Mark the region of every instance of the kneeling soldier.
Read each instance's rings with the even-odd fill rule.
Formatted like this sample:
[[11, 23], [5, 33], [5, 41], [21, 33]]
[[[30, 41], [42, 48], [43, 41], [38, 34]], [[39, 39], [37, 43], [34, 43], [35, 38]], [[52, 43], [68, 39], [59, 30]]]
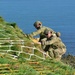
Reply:
[[46, 36], [46, 38], [42, 39], [41, 44], [44, 51], [47, 52], [48, 50], [48, 53], [51, 58], [56, 58], [54, 59], [60, 60], [63, 54], [65, 54], [66, 50], [66, 47], [60, 38], [53, 34], [52, 33], [50, 30], [46, 29], [44, 32], [44, 33]]

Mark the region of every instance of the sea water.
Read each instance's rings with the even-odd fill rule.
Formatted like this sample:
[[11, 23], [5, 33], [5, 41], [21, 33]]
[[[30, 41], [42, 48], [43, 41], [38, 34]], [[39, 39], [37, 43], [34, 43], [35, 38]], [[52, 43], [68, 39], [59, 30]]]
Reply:
[[75, 0], [0, 0], [0, 16], [1, 16], [8, 22], [13, 22], [17, 23], [17, 24], [23, 31], [23, 32], [28, 34], [34, 31], [36, 31], [36, 30], [33, 25], [34, 22], [38, 20], [40, 20], [43, 24], [43, 25], [51, 28], [57, 32], [60, 32], [61, 33], [61, 37], [60, 37], [65, 44], [67, 48], [67, 52], [65, 53], [69, 53], [75, 55]]

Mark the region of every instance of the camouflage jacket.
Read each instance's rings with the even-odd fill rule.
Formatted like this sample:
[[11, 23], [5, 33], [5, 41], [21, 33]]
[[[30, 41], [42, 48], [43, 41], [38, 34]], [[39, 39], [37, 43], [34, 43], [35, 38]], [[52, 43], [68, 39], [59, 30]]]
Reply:
[[38, 35], [40, 35], [40, 40], [38, 41], [41, 41], [41, 39], [45, 38], [44, 31], [47, 29], [51, 31], [53, 32], [51, 33], [57, 33], [55, 31], [50, 28], [43, 26], [42, 27], [34, 32], [33, 32], [29, 35], [32, 37]]
[[43, 49], [47, 48], [45, 49], [54, 48], [52, 49], [62, 48], [60, 49], [65, 48], [66, 50], [66, 46], [65, 45], [60, 38], [56, 36], [53, 36], [48, 39], [46, 38], [42, 39], [42, 40], [43, 45], [42, 43]]

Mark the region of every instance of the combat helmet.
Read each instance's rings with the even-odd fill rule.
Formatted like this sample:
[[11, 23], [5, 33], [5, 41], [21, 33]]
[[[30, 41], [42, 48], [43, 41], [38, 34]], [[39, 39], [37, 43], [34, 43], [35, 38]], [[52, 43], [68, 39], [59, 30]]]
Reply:
[[36, 27], [38, 24], [41, 28], [42, 25], [42, 22], [38, 21], [36, 21], [33, 25]]
[[45, 29], [44, 33], [46, 36], [49, 32], [51, 33], [53, 32], [48, 29]]

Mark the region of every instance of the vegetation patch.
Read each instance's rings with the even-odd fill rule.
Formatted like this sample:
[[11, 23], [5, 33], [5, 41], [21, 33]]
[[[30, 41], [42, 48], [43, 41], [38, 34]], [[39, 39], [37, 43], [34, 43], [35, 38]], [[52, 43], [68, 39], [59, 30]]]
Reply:
[[[33, 43], [33, 41], [29, 38], [27, 37], [25, 33], [23, 33], [23, 31], [18, 27], [16, 23], [9, 23], [5, 21], [1, 16], [0, 18], [0, 74], [3, 75], [3, 74], [6, 75], [75, 75], [75, 56], [68, 55], [68, 56], [63, 57], [61, 61], [56, 61], [58, 60], [51, 59], [47, 57], [46, 58], [45, 60], [43, 57], [43, 53], [39, 52], [42, 50], [40, 45]], [[30, 48], [27, 48], [28, 47]]]

